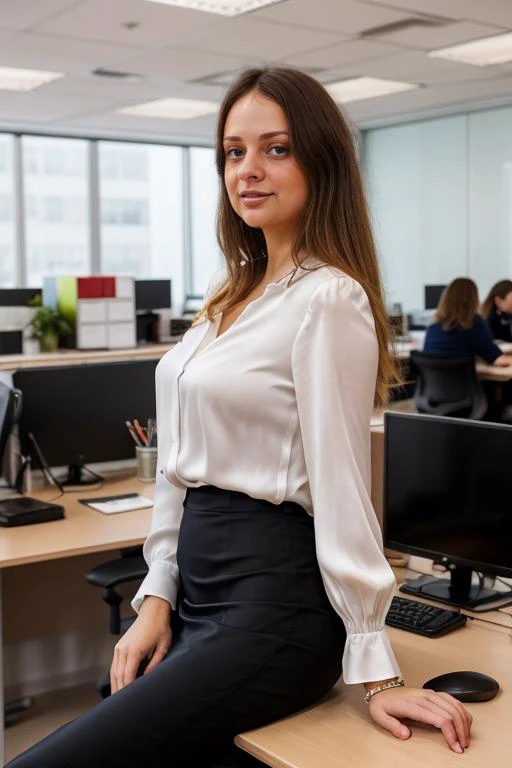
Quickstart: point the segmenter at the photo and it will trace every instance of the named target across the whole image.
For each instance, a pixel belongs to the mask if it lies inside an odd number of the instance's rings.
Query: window
[[[98,153],[100,207],[101,271],[106,273],[129,274],[139,278],[160,277],[171,277],[173,282],[173,296],[179,301],[183,294],[183,179],[182,148],[175,147],[114,142],[98,142]]]
[[[88,183],[88,142],[83,140],[39,137],[23,137],[22,146],[25,204],[26,262],[26,274],[31,285],[41,285],[45,276],[57,274],[84,274],[90,271],[90,241]]]
[[[218,197],[218,179],[215,167],[215,150],[208,148],[196,148],[190,148],[191,230],[192,284],[192,293],[203,295],[206,291],[210,278],[222,262],[221,256],[216,239],[216,212]]]
[[[14,152],[14,137],[6,134],[0,134],[0,286],[11,287],[16,285],[16,276],[15,231],[15,209],[13,164]]]

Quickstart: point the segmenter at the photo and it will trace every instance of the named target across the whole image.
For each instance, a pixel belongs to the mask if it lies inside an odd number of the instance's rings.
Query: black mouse
[[[427,689],[431,689],[437,692],[445,692],[450,694],[455,698],[462,702],[476,702],[487,701],[494,698],[498,693],[500,688],[498,682],[493,678],[481,673],[472,671],[455,671],[432,678],[423,684],[423,688]]]

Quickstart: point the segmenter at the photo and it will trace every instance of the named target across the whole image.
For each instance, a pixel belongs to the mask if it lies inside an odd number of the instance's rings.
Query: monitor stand
[[[100,487],[104,479],[103,477],[89,468],[79,460],[80,463],[68,464],[68,476],[64,479],[59,479],[64,491],[81,490],[93,490]]]
[[[481,606],[478,610],[485,610],[485,603],[492,603],[492,608],[496,608],[496,601],[505,604],[512,601],[512,590],[503,591],[471,584],[472,569],[464,566],[455,566],[451,564],[449,579],[435,577],[427,580],[424,575],[418,579],[407,580],[400,588],[401,592],[427,598],[471,610]]]

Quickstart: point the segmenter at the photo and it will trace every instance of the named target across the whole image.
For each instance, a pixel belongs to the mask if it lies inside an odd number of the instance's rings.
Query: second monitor
[[[20,421],[20,436],[25,452],[30,452],[29,433],[33,434],[49,466],[68,466],[68,483],[74,485],[86,482],[82,471],[85,464],[109,462],[134,458],[136,448],[124,422],[135,418],[144,423],[150,417],[155,418],[155,370],[158,360],[136,360],[123,362],[18,369],[13,378],[14,386],[22,391],[22,405]]]

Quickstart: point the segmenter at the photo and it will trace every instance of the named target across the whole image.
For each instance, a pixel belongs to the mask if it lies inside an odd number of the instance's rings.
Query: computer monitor
[[[512,451],[512,426],[464,419],[400,413],[385,413],[384,498],[384,540],[387,547],[403,552],[442,561],[450,571],[450,579],[434,577],[406,585],[403,591],[464,607],[471,608],[499,598],[512,598],[512,590],[507,593],[484,587],[482,574],[479,585],[472,585],[472,572],[493,576],[512,577],[512,515],[507,487]]]
[[[22,306],[28,306],[32,300],[39,298],[40,300],[42,297],[42,288],[5,288],[0,290],[0,306],[9,306],[13,307]]]
[[[439,303],[439,301],[444,290],[448,286],[444,285],[424,285],[424,297],[425,309],[428,310],[436,309]]]
[[[16,371],[13,377],[14,386],[22,391],[22,406],[19,426],[22,445],[27,454],[34,450],[28,433],[34,436],[48,465],[53,466],[69,465],[67,479],[63,484],[75,485],[86,484],[88,475],[82,472],[85,464],[115,461],[134,458],[135,445],[124,422],[136,418],[142,423],[155,416],[155,370],[158,360],[133,360],[129,361],[64,366],[24,368]],[[32,457],[37,465],[37,455]]]
[[[158,309],[166,309],[171,308],[171,279],[149,279],[147,280],[135,280],[135,306],[137,311],[146,311]]]

